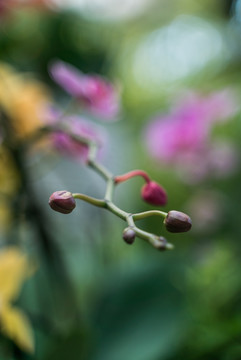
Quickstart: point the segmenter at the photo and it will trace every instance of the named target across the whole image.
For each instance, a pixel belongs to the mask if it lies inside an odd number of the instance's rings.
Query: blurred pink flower
[[[50,73],[54,81],[59,84],[62,88],[72,96],[80,101],[85,107],[89,111],[94,115],[107,120],[112,120],[116,117],[119,110],[119,96],[114,86],[101,77],[96,75],[86,75],[73,66],[61,61],[56,61],[50,68]]]
[[[6,0],[0,0],[0,17],[4,16],[7,12],[9,10],[8,8],[8,4],[6,4]]]
[[[211,138],[212,129],[215,124],[226,120],[231,116],[235,114],[237,110],[237,106],[231,92],[227,91],[222,91],[210,95],[206,97],[202,97],[196,94],[193,94],[185,98],[167,115],[161,115],[150,122],[145,130],[145,136],[148,152],[156,159],[163,163],[175,165],[191,182],[195,181],[199,181],[213,173],[218,176],[222,176],[232,171],[237,164],[237,152],[233,145],[227,142],[214,142]]]
[[[176,158],[175,163],[173,160],[173,164],[176,168],[180,176],[185,182],[190,184],[197,183],[208,178],[223,178],[229,175],[234,172],[238,165],[239,159],[239,152],[237,148],[231,143],[227,141],[211,141],[210,143],[206,142],[204,146],[192,152],[184,152],[179,154]]]
[[[51,135],[52,144],[54,148],[60,153],[74,158],[84,163],[87,159],[88,153],[88,146],[80,143],[74,140],[71,136],[66,133],[62,131],[57,131]],[[75,135],[78,135],[85,138],[89,140],[93,140],[101,144],[104,142],[104,134],[87,120],[81,117],[77,116],[71,116],[64,119],[65,125],[68,126],[68,130]]]
[[[31,7],[36,8],[39,10],[45,10],[49,8],[51,4],[51,0],[27,0],[23,1],[19,0],[0,0],[0,17],[5,16],[10,14],[12,10],[20,8]]]

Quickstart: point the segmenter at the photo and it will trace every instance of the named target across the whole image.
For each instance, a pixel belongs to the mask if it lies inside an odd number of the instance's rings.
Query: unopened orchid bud
[[[161,251],[165,251],[167,247],[167,242],[166,238],[165,238],[162,236],[160,236],[154,244],[154,246],[157,250]]]
[[[186,214],[185,213],[173,210],[171,211],[169,211],[164,221],[165,226],[168,231],[173,233],[186,232],[190,230],[192,226],[192,222],[190,217]]]
[[[71,192],[64,190],[62,191],[57,191],[52,194],[49,199],[49,204],[52,209],[56,211],[64,214],[68,214],[71,213],[76,206],[76,203],[74,198]]]
[[[122,237],[123,236],[124,241],[128,244],[133,244],[135,240],[136,233],[135,232],[131,227],[128,227],[124,229],[123,233]]]
[[[161,186],[157,183],[153,181],[149,181],[142,187],[141,194],[143,200],[152,205],[162,206],[166,205],[167,201],[167,194],[163,187]]]

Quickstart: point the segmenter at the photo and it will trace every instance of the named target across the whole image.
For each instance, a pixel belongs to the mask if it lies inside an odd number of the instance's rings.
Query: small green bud
[[[124,229],[123,234],[122,236],[124,241],[128,244],[133,244],[135,240],[136,233],[135,232],[131,227],[128,227]]]
[[[157,250],[161,251],[165,251],[166,250],[167,242],[166,238],[165,238],[162,236],[161,236],[157,238],[154,244],[154,246]]]
[[[186,232],[190,230],[192,226],[192,222],[190,217],[186,214],[185,213],[173,210],[171,211],[169,211],[164,221],[164,224],[167,230],[168,231],[173,233]]]
[[[76,203],[71,192],[63,190],[64,191],[57,191],[52,194],[49,199],[49,204],[52,209],[58,212],[65,214],[67,214],[71,213],[76,206]]]

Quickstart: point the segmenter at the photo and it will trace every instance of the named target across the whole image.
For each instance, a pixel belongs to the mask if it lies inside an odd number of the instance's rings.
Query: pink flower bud
[[[168,231],[173,233],[186,232],[190,230],[192,226],[192,222],[190,217],[186,214],[185,213],[173,210],[168,212],[167,216],[164,221],[165,226]]]
[[[143,200],[152,205],[163,206],[167,203],[167,196],[166,192],[162,186],[153,181],[151,181],[147,183],[142,187],[141,194]]]
[[[69,192],[64,190],[62,191],[57,191],[52,194],[49,199],[49,204],[52,209],[58,212],[65,214],[71,213],[76,206],[76,203],[74,198],[71,192]]]
[[[124,241],[128,244],[133,244],[136,235],[134,230],[130,227],[128,227],[124,229],[123,233],[122,237],[123,236]]]

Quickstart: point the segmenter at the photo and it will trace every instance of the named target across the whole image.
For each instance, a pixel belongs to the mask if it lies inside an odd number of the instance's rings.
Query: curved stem
[[[107,182],[105,197],[105,200],[108,201],[112,201],[114,189],[114,183],[112,179],[113,178],[109,178]]]
[[[113,203],[113,202],[107,200],[106,203],[107,209],[111,211],[111,212],[119,217],[124,220],[127,221],[127,219],[129,215],[129,213],[128,213],[123,210],[122,210],[114,204]]]
[[[151,181],[151,180],[147,173],[141,170],[134,170],[125,174],[118,176],[115,177],[114,180],[116,184],[126,181],[131,178],[136,176],[140,176],[143,177],[147,184],[148,183]]]
[[[94,143],[90,145],[89,149],[88,158],[88,159],[89,164],[92,160],[92,163],[95,159],[97,155],[97,152],[98,148],[96,144]]]
[[[134,220],[139,220],[143,219],[147,217],[153,216],[157,216],[161,217],[165,219],[167,215],[167,213],[165,212],[163,212],[159,210],[149,210],[151,211],[140,212],[142,213],[137,213],[132,215]]]
[[[135,225],[132,214],[129,214],[126,219],[126,220],[128,224],[131,228],[135,228]]]
[[[75,194],[72,194],[75,199],[83,200],[84,201],[96,206],[105,208],[106,206],[106,202],[104,200],[98,199],[88,196],[84,194],[77,193],[73,193]]]
[[[138,237],[148,242],[154,247],[158,249],[160,249],[161,241],[162,241],[160,237],[156,235],[142,230],[136,226],[133,219],[134,215],[130,213],[126,220],[129,225],[135,232]],[[166,249],[171,250],[174,248],[172,244],[168,243],[166,243],[164,247]]]
[[[103,166],[95,161],[90,159],[90,160],[87,161],[88,166],[89,166],[98,172],[101,176],[107,180],[110,180],[108,179],[112,178],[112,174]]]

